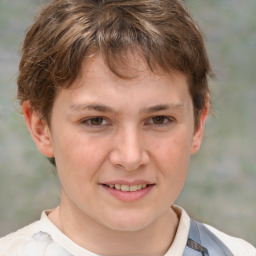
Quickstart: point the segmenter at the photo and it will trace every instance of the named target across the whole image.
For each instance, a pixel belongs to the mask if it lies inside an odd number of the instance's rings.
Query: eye
[[[166,117],[162,116],[155,116],[157,117],[153,117],[152,120],[154,124],[163,124],[167,122],[165,121],[168,121]]]
[[[156,117],[152,117],[147,123],[147,124],[152,125],[167,125],[173,122],[173,119],[169,117],[165,116],[154,116]]]
[[[96,118],[92,118],[88,120],[91,125],[101,125],[103,123],[104,119],[101,117],[94,117]]]
[[[82,121],[82,123],[87,125],[90,126],[98,126],[107,125],[107,121],[102,117],[90,117],[92,118],[88,118]]]

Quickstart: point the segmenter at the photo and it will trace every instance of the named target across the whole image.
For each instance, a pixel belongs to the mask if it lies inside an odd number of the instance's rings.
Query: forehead
[[[57,97],[69,103],[71,109],[78,109],[85,104],[96,104],[123,106],[136,105],[142,108],[146,108],[153,104],[156,105],[169,105],[178,106],[192,103],[191,102],[186,77],[179,72],[170,74],[158,69],[153,73],[144,60],[136,56],[130,56],[127,60],[131,61],[126,65],[118,67],[120,72],[124,73],[126,78],[121,77],[112,72],[106,64],[103,59],[99,54],[85,60],[77,78],[68,89],[61,89]]]
[[[75,88],[82,85],[90,80],[94,80],[96,84],[96,82],[104,76],[104,79],[112,80],[123,85],[132,84],[149,80],[155,81],[166,80],[184,80],[185,83],[188,84],[187,77],[186,75],[181,73],[181,72],[169,69],[168,71],[160,67],[157,63],[152,61],[151,66],[147,62],[142,54],[140,54],[140,51],[128,51],[120,55],[120,58],[115,57],[106,59],[97,52],[85,58],[82,64],[79,72],[77,77],[74,82],[70,86],[71,88]]]

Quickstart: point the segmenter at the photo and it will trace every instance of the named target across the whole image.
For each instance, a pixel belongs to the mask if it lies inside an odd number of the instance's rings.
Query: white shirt
[[[51,222],[47,216],[47,211],[44,211],[41,216],[41,219],[23,228],[0,239],[0,256],[99,256],[81,247],[75,243],[65,235]],[[172,244],[164,256],[182,256],[184,250],[186,246],[190,224],[190,218],[182,208],[175,206],[176,210],[180,213],[180,219],[178,228],[174,240]],[[235,256],[256,256],[256,250],[252,245],[241,239],[232,237],[225,234],[208,225],[205,226],[220,239],[230,250]]]

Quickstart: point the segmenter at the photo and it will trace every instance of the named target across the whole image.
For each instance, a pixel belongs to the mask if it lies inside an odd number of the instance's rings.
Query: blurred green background
[[[211,81],[212,100],[216,110],[216,117],[210,116],[207,121],[204,143],[199,153],[192,157],[188,180],[182,193],[176,202],[185,208],[189,214],[230,234],[244,238],[255,245],[256,241],[255,233],[256,229],[256,134],[256,56],[255,52],[256,44],[256,0],[243,1],[235,0],[186,0],[188,6],[204,33],[209,54],[217,77],[216,81]],[[4,235],[38,219],[42,210],[53,207],[59,202],[59,187],[58,180],[51,166],[37,150],[30,137],[25,125],[23,118],[17,111],[17,103],[15,99],[17,74],[19,59],[19,51],[26,29],[31,22],[42,1],[37,0],[0,0],[0,236]]]

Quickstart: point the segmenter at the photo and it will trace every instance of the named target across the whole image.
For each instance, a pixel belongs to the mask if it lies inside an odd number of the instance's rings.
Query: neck
[[[171,245],[174,239],[179,220],[175,211],[171,207],[169,212],[161,216],[154,222],[145,228],[137,231],[124,231],[114,230],[102,225],[81,213],[74,212],[70,207],[66,207],[62,202],[58,208],[57,208],[49,215],[49,219],[68,237],[75,243],[84,248],[97,254],[104,255],[155,255],[153,256],[164,255]]]

